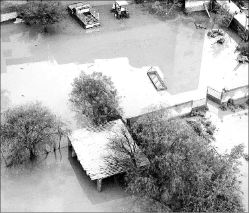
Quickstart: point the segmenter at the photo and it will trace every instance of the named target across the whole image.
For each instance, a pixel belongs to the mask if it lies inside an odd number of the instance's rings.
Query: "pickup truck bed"
[[[68,9],[71,15],[78,19],[85,29],[86,29],[98,26],[100,25],[99,21],[97,17],[95,17],[95,12],[93,13],[91,12],[90,7],[89,5],[85,5],[81,3],[77,3],[68,6]]]

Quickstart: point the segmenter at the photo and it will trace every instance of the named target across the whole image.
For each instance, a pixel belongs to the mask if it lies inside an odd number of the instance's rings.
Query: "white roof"
[[[126,135],[130,141],[134,142],[131,136],[125,126],[121,120],[117,120],[109,123],[105,127],[80,129],[73,131],[71,136],[69,138],[79,160],[83,168],[86,172],[89,177],[93,180],[105,178],[110,176],[124,171],[124,169],[118,166],[114,162],[111,167],[109,163],[111,162],[107,163],[106,158],[107,157],[114,154],[108,145],[113,137],[124,137],[121,131],[124,131]],[[123,155],[122,158],[126,158],[128,157]],[[142,160],[146,158],[141,159]]]
[[[127,1],[116,1],[116,3],[120,6],[125,6],[129,4],[129,2]]]

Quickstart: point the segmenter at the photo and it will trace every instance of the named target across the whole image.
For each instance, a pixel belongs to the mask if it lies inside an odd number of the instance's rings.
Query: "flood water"
[[[111,4],[94,7],[100,14],[101,27],[92,32],[86,31],[71,17],[66,18],[62,23],[56,25],[49,29],[50,33],[46,34],[41,33],[40,29],[31,29],[23,24],[1,24],[1,106],[3,110],[12,105],[37,100],[41,101],[55,113],[60,116],[72,126],[74,122],[73,115],[68,104],[68,94],[71,88],[71,82],[80,72],[75,65],[80,64],[92,63],[96,59],[110,59],[120,57],[127,57],[131,65],[139,68],[143,66],[159,66],[164,74],[166,84],[170,93],[175,94],[196,89],[198,85],[204,34],[203,30],[197,31],[192,23],[182,18],[172,21],[162,21],[146,12],[137,5],[129,5],[130,19],[116,20],[109,11],[111,7]],[[1,211],[8,211],[127,211],[133,204],[130,197],[112,180],[107,180],[102,193],[97,193],[95,183],[90,181],[82,169],[78,162],[68,157],[67,149],[62,149],[62,158],[58,153],[56,157],[51,153],[47,159],[41,160],[35,165],[29,165],[29,169],[17,170],[17,174],[2,169],[1,190]]]
[[[55,156],[52,152],[45,160],[45,156],[42,156],[37,162],[20,167],[6,170],[2,165],[1,188],[1,211],[5,212],[8,211],[12,212],[15,211],[26,211],[30,212],[41,211],[57,212],[64,211],[69,212],[82,211],[130,211],[134,204],[134,202],[130,196],[115,182],[113,178],[105,179],[103,182],[103,189],[101,193],[97,192],[95,181],[91,181],[90,179],[82,169],[81,165],[76,159],[69,156],[67,148],[62,148],[61,153],[57,152]]]
[[[96,6],[95,8],[100,14],[101,27],[97,28],[93,32],[84,30],[73,18],[69,16],[60,23],[51,27],[48,34],[41,33],[41,29],[32,29],[22,24],[1,24],[1,87],[3,96],[2,99],[2,111],[10,104],[19,104],[24,102],[37,100],[41,101],[57,114],[73,123],[72,114],[68,104],[68,94],[71,89],[71,82],[79,73],[76,67],[77,64],[93,63],[95,59],[109,59],[121,57],[127,57],[131,66],[139,68],[143,66],[159,66],[164,75],[166,85],[169,93],[175,94],[197,89],[199,81],[200,68],[204,34],[204,30],[196,30],[193,23],[182,18],[171,21],[162,21],[151,15],[140,6],[134,4],[129,7],[130,19],[116,20],[110,12],[111,4],[109,5]],[[52,65],[61,65],[60,68]]]

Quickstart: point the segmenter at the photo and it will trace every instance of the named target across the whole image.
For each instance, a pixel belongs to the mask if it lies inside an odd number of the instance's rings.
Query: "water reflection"
[[[3,60],[7,66],[11,65],[45,61],[55,61],[59,64],[77,63],[82,64],[92,62],[96,59],[124,57],[128,57],[131,65],[135,67],[150,66],[159,66],[164,73],[166,83],[168,87],[168,91],[174,94],[185,91],[189,91],[197,88],[198,86],[204,31],[197,31],[187,24],[183,24],[181,20],[175,21],[163,22],[144,12],[135,5],[131,5],[130,11],[131,15],[131,19],[116,20],[110,12],[110,5],[105,5],[97,8],[101,15],[101,25],[98,32],[87,33],[73,18],[69,16],[61,23],[53,26],[49,34],[45,34],[41,33],[40,29],[32,29],[22,24],[3,25],[1,33],[2,37],[2,51],[11,51],[12,55],[3,54]],[[6,68],[1,71],[5,72]]]

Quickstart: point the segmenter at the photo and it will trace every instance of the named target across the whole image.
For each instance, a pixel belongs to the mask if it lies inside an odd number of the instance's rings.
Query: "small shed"
[[[126,137],[131,143],[136,145],[131,136],[122,120],[118,119],[109,123],[103,127],[92,127],[88,128],[80,129],[73,131],[69,139],[69,143],[72,147],[72,157],[76,157],[91,180],[97,180],[97,187],[98,191],[101,191],[102,180],[105,178],[124,172],[125,172],[125,168],[115,162],[111,162],[111,158],[107,157],[115,155],[121,158],[128,158],[128,156],[120,155],[120,153],[115,153],[108,146],[114,137],[116,138],[120,138],[124,137],[124,132]],[[147,164],[147,160],[136,146],[138,151],[137,152],[138,162],[140,167]],[[106,158],[108,158],[107,162]]]

